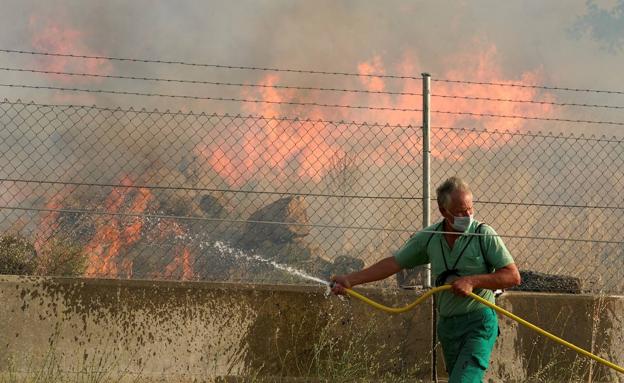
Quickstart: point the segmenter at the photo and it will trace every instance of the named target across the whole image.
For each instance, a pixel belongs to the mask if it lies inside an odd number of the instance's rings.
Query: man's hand
[[[475,289],[483,288],[492,290],[509,288],[517,285],[521,283],[521,278],[518,270],[516,264],[510,264],[495,271],[494,273],[473,275],[461,277],[451,282],[452,292],[460,296],[466,296]]]
[[[339,295],[347,294],[345,289],[349,289],[354,286],[383,279],[388,277],[396,273],[401,270],[401,266],[397,262],[393,256],[390,256],[362,270],[345,275],[333,276],[329,279],[335,284],[332,288],[332,293]]]
[[[451,285],[452,287],[451,289],[454,294],[465,297],[469,295],[473,291],[474,285],[473,279],[467,276],[456,279]]]
[[[347,275],[340,275],[338,276],[332,276],[330,279],[334,284],[331,290],[335,295],[343,295],[347,294],[345,289],[349,289],[351,288],[351,284],[348,279]]]

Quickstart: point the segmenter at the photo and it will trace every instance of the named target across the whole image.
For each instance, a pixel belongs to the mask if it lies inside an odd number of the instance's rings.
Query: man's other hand
[[[472,279],[469,277],[462,277],[455,280],[451,285],[452,289],[451,289],[454,294],[465,297],[469,295],[473,291],[474,285]]]

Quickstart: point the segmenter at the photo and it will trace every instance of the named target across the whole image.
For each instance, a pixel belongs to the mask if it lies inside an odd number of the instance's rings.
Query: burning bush
[[[34,245],[19,235],[5,235],[0,238],[0,274],[17,275],[29,275],[34,272],[36,255]]]

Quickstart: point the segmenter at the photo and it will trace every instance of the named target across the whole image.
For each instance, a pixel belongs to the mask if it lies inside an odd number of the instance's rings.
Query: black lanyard
[[[444,235],[443,233],[441,236],[440,244],[440,248],[442,255],[446,271],[452,271],[457,272],[456,266],[463,255],[464,253],[471,241],[474,236],[471,236],[464,246],[456,260],[452,268],[453,269],[449,269],[448,264],[446,259],[443,245],[442,241],[445,240]]]

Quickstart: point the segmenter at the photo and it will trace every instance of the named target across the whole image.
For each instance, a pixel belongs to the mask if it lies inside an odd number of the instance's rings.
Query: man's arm
[[[360,271],[344,275],[334,276],[331,279],[335,284],[332,290],[333,293],[338,294],[345,294],[345,288],[350,288],[357,285],[384,279],[400,271],[402,268],[397,262],[394,256],[390,256]]]
[[[515,286],[521,284],[521,279],[520,274],[516,265],[513,263],[502,268],[496,270],[496,272],[489,274],[482,274],[466,276],[459,278],[452,283],[452,291],[456,294],[462,296],[466,296],[476,288],[495,289],[503,289]]]

